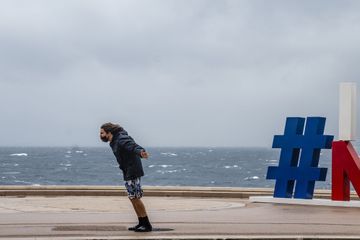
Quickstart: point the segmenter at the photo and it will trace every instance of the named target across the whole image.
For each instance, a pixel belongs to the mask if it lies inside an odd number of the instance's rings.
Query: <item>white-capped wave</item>
[[[172,165],[150,165],[147,167],[151,168],[155,167],[159,167],[166,168],[174,166]]]
[[[168,153],[164,152],[165,153],[161,153],[161,155],[170,156],[178,156],[178,154],[169,152]]]
[[[74,152],[79,153],[83,153],[83,151],[81,150],[77,150]]]
[[[244,180],[248,181],[253,180],[257,180],[260,178],[257,176],[253,176],[249,177],[246,177]]]
[[[11,175],[15,174],[19,174],[21,172],[17,172],[13,171],[14,172],[3,172],[3,174]]]
[[[34,183],[20,180],[16,180],[13,182],[19,183],[32,184]]]
[[[73,165],[69,163],[60,163],[61,166],[69,167]]]
[[[169,173],[172,174],[170,173],[175,173],[179,172],[186,171],[186,169],[177,169],[173,170],[158,170],[155,172],[163,174]]]
[[[239,168],[239,166],[238,165],[234,165],[230,166],[228,165],[223,167],[227,169],[234,168]]]
[[[162,170],[158,170],[155,172],[163,174],[166,172]]]
[[[14,154],[10,154],[10,156],[28,156],[28,154],[26,153],[12,153]]]
[[[172,167],[172,165],[158,165],[163,168]]]

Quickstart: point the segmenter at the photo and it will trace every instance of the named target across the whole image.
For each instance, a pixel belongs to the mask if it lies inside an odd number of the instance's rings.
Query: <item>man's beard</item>
[[[109,140],[107,136],[102,136],[100,137],[103,142],[108,142]]]

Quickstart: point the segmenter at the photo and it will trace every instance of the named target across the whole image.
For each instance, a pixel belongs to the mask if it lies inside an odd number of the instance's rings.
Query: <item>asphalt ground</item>
[[[143,200],[155,231],[148,233],[137,233],[126,230],[130,226],[136,224],[137,218],[127,197],[123,196],[101,194],[88,196],[74,195],[45,194],[36,196],[27,193],[9,195],[0,197],[0,238],[7,239],[360,239],[360,208],[278,204],[274,203],[252,203],[247,198],[225,197],[204,194],[200,197],[182,196],[167,196],[158,188],[159,196],[145,196]],[[241,191],[241,189],[215,189],[195,188],[196,193],[202,189],[204,193],[213,191],[224,192],[234,192]],[[243,189],[243,194],[247,191],[256,193],[256,189]],[[269,193],[266,189],[259,189],[258,194]],[[325,197],[325,192],[321,192],[320,196]],[[180,188],[175,188],[176,195]],[[170,187],[164,189],[169,192]],[[52,188],[46,187],[49,192]],[[53,191],[59,190],[54,187]]]

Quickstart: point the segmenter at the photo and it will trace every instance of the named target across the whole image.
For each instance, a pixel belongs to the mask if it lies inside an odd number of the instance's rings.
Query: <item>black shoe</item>
[[[139,223],[138,225],[131,227],[128,228],[129,231],[134,231],[141,226]]]
[[[133,231],[138,232],[150,232],[152,231],[152,227],[151,225],[147,226],[142,225],[140,226]]]

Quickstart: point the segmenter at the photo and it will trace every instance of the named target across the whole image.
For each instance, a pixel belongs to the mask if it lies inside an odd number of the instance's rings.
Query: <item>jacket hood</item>
[[[128,132],[122,128],[119,132],[113,134],[113,137],[111,143],[110,141],[110,146],[119,136],[120,135],[128,135]]]
[[[118,134],[119,135],[120,134],[124,135],[128,135],[128,132],[125,130],[123,129],[119,131]]]

